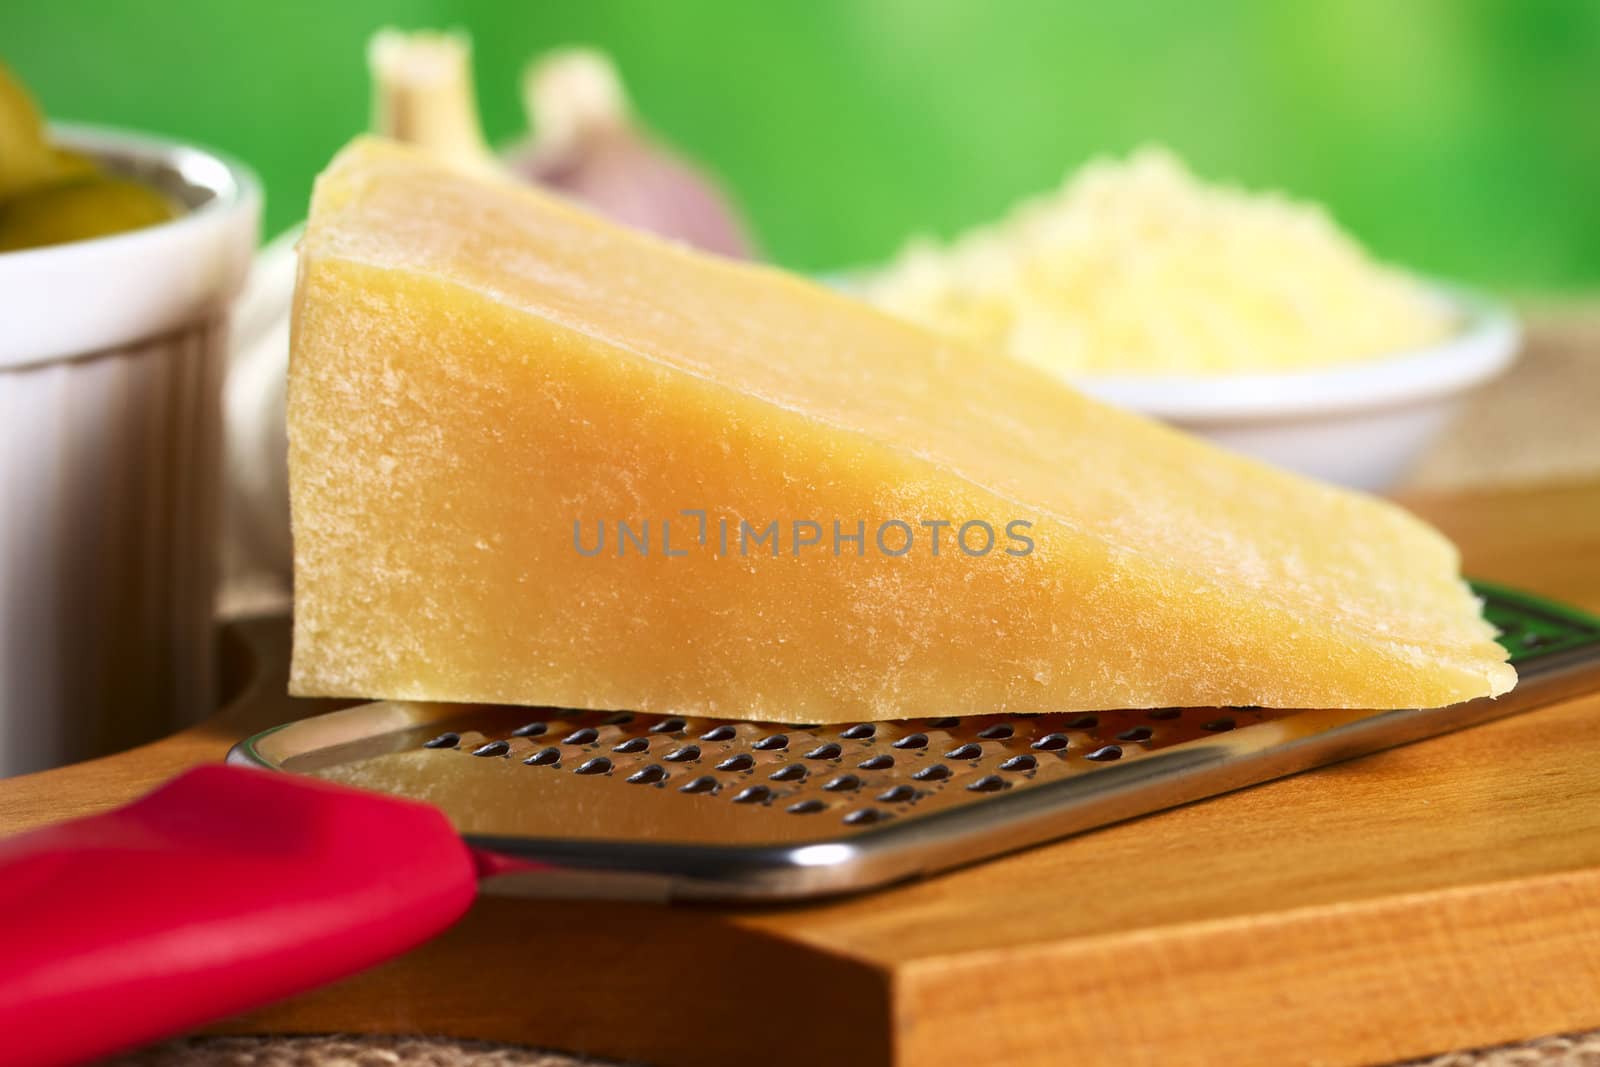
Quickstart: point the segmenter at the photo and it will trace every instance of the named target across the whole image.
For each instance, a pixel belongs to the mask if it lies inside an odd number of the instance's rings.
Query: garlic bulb
[[[604,54],[590,49],[567,49],[549,53],[528,67],[523,80],[524,106],[534,130],[533,140],[510,156],[510,165],[524,177],[572,197],[615,221],[727,256],[749,258],[752,244],[723,191],[711,177],[639,126],[614,65]]]
[[[227,617],[284,611],[288,607],[293,562],[289,515],[286,420],[286,376],[289,348],[290,308],[297,267],[296,247],[301,229],[295,226],[257,253],[244,289],[230,315],[228,372],[224,388],[225,468],[219,611]]]
[[[726,196],[711,177],[639,127],[615,66],[603,53],[590,49],[565,49],[547,53],[528,66],[523,79],[523,102],[535,135],[500,159],[490,152],[482,132],[472,84],[470,41],[461,34],[383,30],[369,44],[369,64],[374,84],[374,127],[385,136],[416,145],[459,164],[484,169],[508,168],[516,176],[559,192],[616,221],[716,253],[743,258],[750,255],[750,243]]]

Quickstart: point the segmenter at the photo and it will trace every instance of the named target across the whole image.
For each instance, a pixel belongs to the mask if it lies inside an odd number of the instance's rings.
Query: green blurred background
[[[206,142],[254,163],[269,187],[268,233],[300,218],[313,174],[369,117],[364,41],[379,26],[466,28],[475,38],[480,105],[492,140],[519,135],[518,71],[530,56],[552,45],[589,42],[613,51],[648,122],[725,176],[773,259],[814,271],[882,259],[914,231],[945,233],[997,216],[1017,197],[1052,187],[1083,159],[1156,141],[1171,145],[1203,174],[1319,199],[1380,254],[1424,270],[1516,292],[1577,291],[1600,284],[1600,2],[1591,0],[1389,0],[1055,3],[1036,0],[809,0],[805,3],[619,0],[563,3],[526,0],[286,0],[270,3],[7,0],[0,6],[0,52],[57,117],[137,127]]]

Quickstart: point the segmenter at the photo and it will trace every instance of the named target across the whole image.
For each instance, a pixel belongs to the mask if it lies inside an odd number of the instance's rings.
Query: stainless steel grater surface
[[[1487,615],[1499,628],[1521,678],[1512,694],[1439,709],[1387,711],[1175,708],[1031,716],[983,716],[808,727],[630,713],[384,702],[363,705],[276,728],[237,745],[229,760],[314,775],[413,797],[442,807],[474,846],[555,865],[571,877],[558,891],[712,899],[792,899],[874,888],[1347,758],[1487,721],[1600,687],[1600,620],[1509,589],[1478,585]],[[494,880],[515,891],[519,876],[509,873]],[[552,881],[546,872],[535,880],[546,893]]]

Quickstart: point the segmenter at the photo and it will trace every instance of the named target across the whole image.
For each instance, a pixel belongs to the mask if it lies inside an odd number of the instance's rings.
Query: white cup
[[[209,152],[146,136],[75,126],[56,126],[54,140],[98,158],[107,169],[150,182],[183,202],[189,210],[171,222],[104,238],[0,254],[0,777],[36,770],[129,747],[198,720],[210,711],[214,697],[213,607],[219,520],[221,441],[220,397],[228,307],[244,280],[257,237],[261,199],[258,182],[246,168]]]

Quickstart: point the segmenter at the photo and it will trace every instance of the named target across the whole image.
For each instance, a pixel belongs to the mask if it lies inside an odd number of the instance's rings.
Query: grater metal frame
[[[1505,696],[1432,709],[1266,711],[1242,708],[1225,720],[1228,728],[1146,751],[1129,743],[1131,758],[1087,766],[1079,744],[1071,766],[1034,767],[1018,778],[972,769],[920,812],[914,803],[869,821],[764,816],[753,840],[726,841],[709,831],[677,836],[670,819],[654,832],[626,837],[463,829],[473,847],[555,868],[521,873],[512,865],[484,882],[487,890],[516,893],[760,902],[795,901],[880,888],[1258,783],[1516,714],[1600,687],[1600,620],[1514,589],[1474,582],[1519,672],[1519,685]],[[446,725],[532,712],[393,702],[362,704],[277,727],[238,743],[229,754],[230,763],[312,773],[377,755],[416,749],[419,738]],[[612,713],[547,711],[547,721],[575,728],[566,791],[624,786],[581,779],[613,776],[611,758],[599,754],[619,735],[602,739],[595,727],[633,718]],[[705,737],[725,732],[733,743],[715,755],[748,750],[756,733],[793,736],[804,744],[837,749],[855,725],[805,728],[642,715],[632,731],[681,723],[680,738],[708,726]],[[1002,723],[1041,723],[1044,716],[986,716],[937,721],[951,751],[980,745]],[[711,792],[739,798],[753,768],[748,763]],[[843,751],[824,762],[835,778],[859,778],[842,767]],[[1187,709],[1193,722],[1220,713],[1213,709]],[[742,810],[776,812],[769,798]],[[903,739],[918,721],[889,726]],[[1126,723],[1140,712],[1103,712]],[[499,742],[486,732],[481,738],[500,757]],[[1256,718],[1233,729],[1237,717]],[[992,793],[979,783],[998,781]]]

